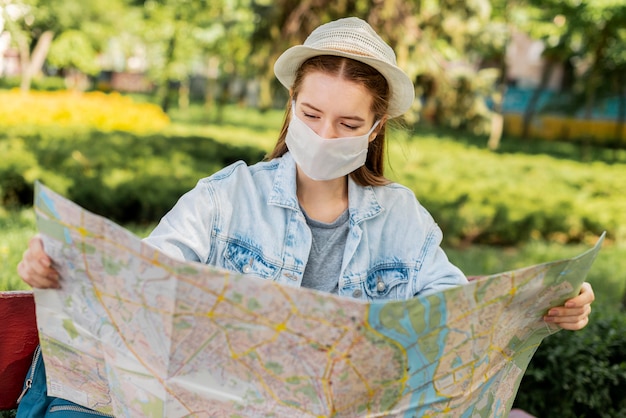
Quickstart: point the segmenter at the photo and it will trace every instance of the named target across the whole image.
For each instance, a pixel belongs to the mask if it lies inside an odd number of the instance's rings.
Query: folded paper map
[[[198,263],[178,261],[165,255],[115,223],[87,211],[38,183],[35,198],[38,229],[61,277],[62,289],[35,291],[38,328],[47,372],[49,395],[62,397],[93,409],[121,417],[157,416],[178,417],[423,417],[436,416],[507,417],[524,373],[541,340],[557,330],[541,320],[548,309],[577,294],[602,242],[580,256],[481,278],[459,287],[403,301],[366,302],[228,272]]]

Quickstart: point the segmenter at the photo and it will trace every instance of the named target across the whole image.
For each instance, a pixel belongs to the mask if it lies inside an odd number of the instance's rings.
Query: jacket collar
[[[287,152],[279,159],[273,184],[272,190],[268,198],[267,204],[281,206],[295,210],[299,210],[299,205],[296,193],[296,164],[289,152]],[[361,186],[356,183],[349,176],[348,185],[349,211],[351,223],[357,224],[367,219],[375,217],[385,209],[379,202],[372,186]]]

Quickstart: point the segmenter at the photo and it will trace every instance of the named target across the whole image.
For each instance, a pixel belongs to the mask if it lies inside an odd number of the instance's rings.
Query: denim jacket
[[[293,286],[300,286],[311,246],[312,236],[296,197],[296,169],[294,159],[287,153],[283,157],[249,166],[242,162],[237,162],[198,182],[197,186],[181,198],[145,241],[173,257],[201,262],[238,273],[247,274]],[[431,216],[417,201],[412,191],[396,183],[383,186],[362,187],[349,178],[348,192],[349,206],[349,229],[338,286],[340,295],[371,301],[385,299],[407,299],[421,293],[437,291],[467,282],[463,273],[449,261],[440,246],[442,232]]]

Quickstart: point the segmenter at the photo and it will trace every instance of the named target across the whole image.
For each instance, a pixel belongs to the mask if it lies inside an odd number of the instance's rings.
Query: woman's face
[[[367,89],[361,85],[336,76],[320,72],[313,72],[308,74],[303,78],[300,90],[297,96],[295,110],[296,115],[321,137],[327,139],[357,136],[366,134],[374,124],[374,114],[371,109],[373,98]],[[375,139],[376,133],[372,132],[370,140]]]

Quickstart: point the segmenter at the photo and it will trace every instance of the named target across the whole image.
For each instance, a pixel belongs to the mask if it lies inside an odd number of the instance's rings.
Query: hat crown
[[[283,52],[274,65],[274,71],[278,79],[287,89],[291,89],[295,80],[298,70],[307,59],[322,55],[330,55],[344,57],[361,62],[377,70],[387,81],[390,91],[388,113],[390,117],[396,117],[408,110],[415,97],[415,91],[412,81],[404,71],[398,67],[394,50],[377,34],[367,22],[355,17],[349,17],[327,23],[318,27],[310,34],[302,45],[296,45]]]
[[[305,41],[303,45],[312,48],[323,50],[343,52],[376,59],[391,65],[396,66],[396,57],[393,50],[371,27],[368,23],[358,18],[353,17],[349,18],[345,18],[330,22],[320,26],[313,31]]]

